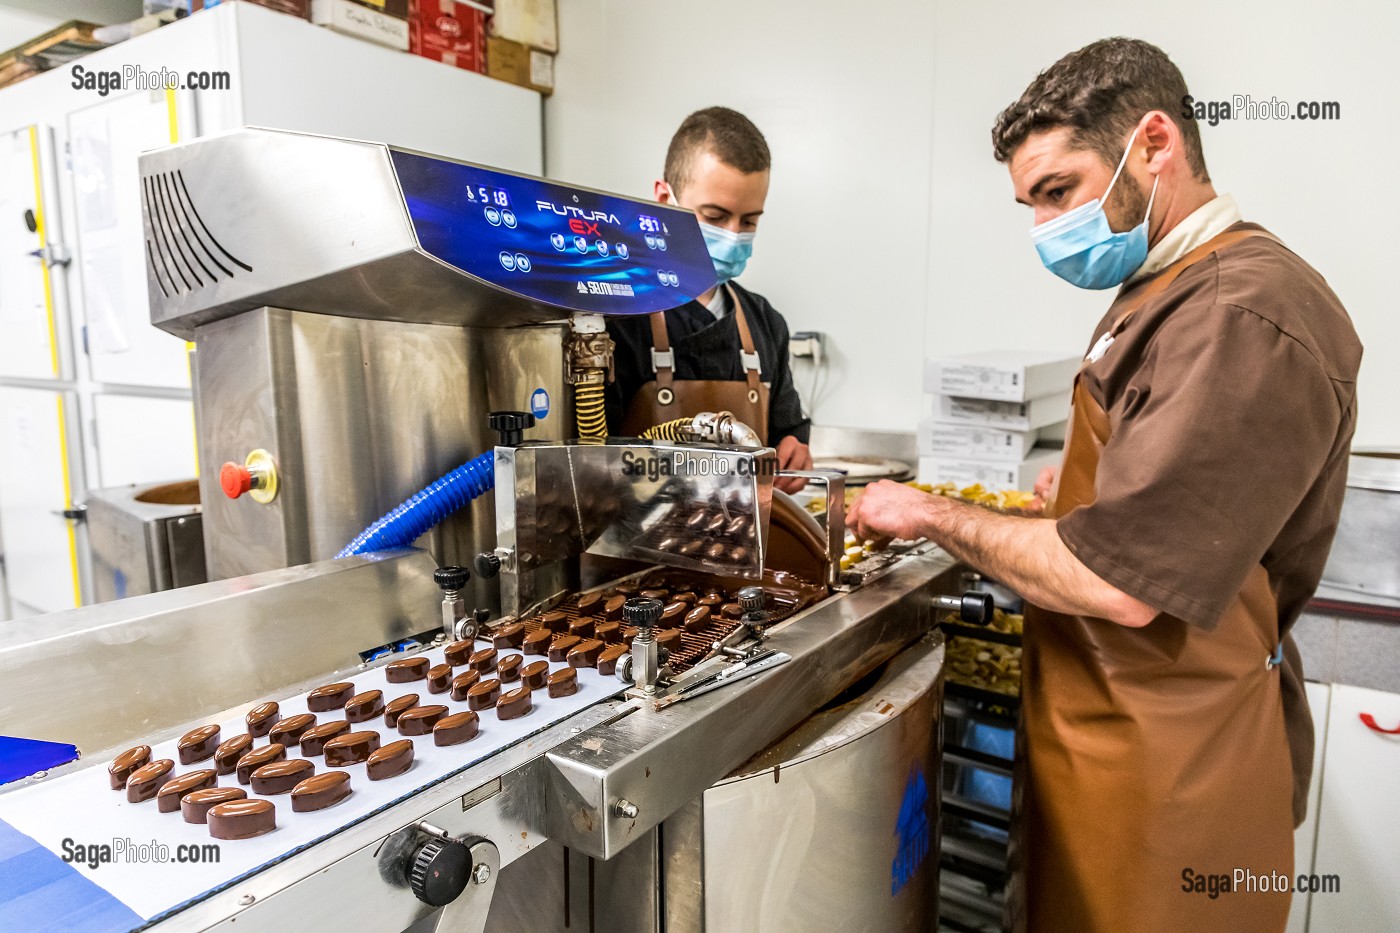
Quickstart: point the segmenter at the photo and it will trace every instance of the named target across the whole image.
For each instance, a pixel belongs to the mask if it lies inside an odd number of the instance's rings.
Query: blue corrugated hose
[[[407,546],[452,513],[494,487],[494,451],[488,451],[453,470],[414,495],[369,526],[336,556],[343,557],[390,548]]]

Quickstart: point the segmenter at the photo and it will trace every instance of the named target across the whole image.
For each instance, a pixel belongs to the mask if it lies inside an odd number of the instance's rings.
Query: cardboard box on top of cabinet
[[[488,31],[491,36],[506,39],[550,53],[558,52],[558,32],[555,0],[495,0],[494,13],[488,25]]]
[[[925,389],[931,393],[959,397],[1021,402],[1070,390],[1081,360],[1077,357],[1052,352],[996,350],[926,360]]]
[[[303,19],[309,19],[310,13],[310,0],[245,0],[254,4]],[[191,12],[215,7],[229,0],[191,0]]]
[[[414,54],[467,70],[484,74],[486,70],[486,14],[473,6],[448,0],[409,0],[409,50]]]
[[[491,77],[541,92],[546,95],[552,93],[554,86],[554,55],[510,40],[490,36],[487,40],[487,74]]]
[[[312,0],[310,21],[341,33],[403,51],[409,48],[408,23],[408,0]]]

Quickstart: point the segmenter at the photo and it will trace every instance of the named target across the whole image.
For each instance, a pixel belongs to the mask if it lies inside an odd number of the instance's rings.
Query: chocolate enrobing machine
[[[153,324],[192,341],[208,583],[18,622],[0,644],[0,733],[78,745],[81,760],[4,787],[0,825],[22,805],[105,788],[107,763],[126,746],[166,742],[203,723],[239,722],[250,706],[273,699],[292,709],[317,683],[381,681],[384,663],[468,638],[514,650],[528,634],[557,626],[551,646],[608,632],[615,650],[603,674],[593,655],[580,664],[583,704],[542,700],[509,739],[481,737],[423,758],[420,779],[313,831],[284,812],[254,866],[233,857],[252,840],[223,842],[227,870],[168,905],[150,896],[130,915],[163,929],[691,930],[736,928],[715,903],[754,904],[747,928],[795,928],[803,914],[851,929],[917,929],[935,915],[942,643],[932,629],[939,610],[961,608],[958,566],[928,543],[893,549],[841,573],[843,485],[839,474],[805,474],[826,500],[825,527],[774,489],[776,455],[722,413],[704,413],[651,439],[605,437],[597,407],[611,357],[600,314],[659,311],[686,302],[714,284],[713,268],[691,213],[370,143],[250,128],[145,154],[140,161]],[[712,790],[789,734],[838,758],[845,740],[812,725],[869,697],[883,756],[864,761],[848,801],[798,767],[772,771],[775,788],[790,781],[803,832],[772,808],[740,818],[752,841],[741,851]],[[158,837],[180,819],[148,808],[117,815],[113,828]],[[85,880],[131,906],[108,871],[86,870]],[[469,490],[446,507],[429,501],[445,482]],[[725,876],[715,860],[755,869]]]

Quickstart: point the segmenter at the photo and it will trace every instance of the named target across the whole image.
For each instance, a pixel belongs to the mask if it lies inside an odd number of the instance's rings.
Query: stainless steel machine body
[[[201,478],[210,576],[244,575],[21,623],[0,640],[0,733],[79,744],[86,757],[60,771],[104,766],[115,748],[174,737],[213,718],[236,721],[247,708],[362,669],[364,656],[415,649],[469,605],[504,603],[503,622],[563,595],[578,582],[585,552],[754,582],[768,566],[774,452],[770,448],[590,440],[572,441],[569,385],[582,359],[597,386],[597,325],[566,327],[566,314],[639,313],[680,304],[712,285],[714,270],[693,214],[372,144],[248,129],[143,155],[142,175],[153,322],[197,343],[195,374],[201,462],[207,472],[230,460],[234,498],[208,474]],[[937,691],[940,647],[924,643],[916,659],[896,660],[931,632],[940,598],[957,591],[960,575],[952,559],[927,544],[902,549],[833,590],[842,483],[831,481],[825,565],[809,583],[823,598],[768,625],[761,590],[737,594],[746,614],[705,661],[674,677],[659,652],[613,695],[238,877],[232,877],[155,918],[160,930],[477,929],[725,930],[731,923],[705,904],[728,893],[718,874],[686,874],[686,815],[711,788],[885,663],[913,664]],[[357,530],[446,470],[495,446],[496,489],[419,541],[432,547],[329,560]],[[414,895],[394,854],[430,839],[467,849],[471,873],[460,894],[439,912]],[[468,594],[433,579],[438,563],[478,551],[503,574]],[[698,556],[680,546],[717,536],[677,525],[700,504],[725,518],[725,548]],[[484,431],[493,408],[536,412],[536,428],[499,444]],[[881,792],[865,849],[885,859],[901,819]],[[902,916],[867,886],[853,886],[840,915]],[[938,856],[914,843],[907,850],[910,891],[931,889]],[[907,784],[914,744],[890,744],[894,783]],[[814,853],[773,841],[772,857],[805,863]],[[814,833],[844,832],[847,824],[814,814]],[[936,821],[936,792],[914,808]],[[71,703],[74,682],[96,702]],[[912,701],[898,728],[923,716]],[[0,791],[23,795],[38,777]],[[874,750],[889,727],[867,730]]]

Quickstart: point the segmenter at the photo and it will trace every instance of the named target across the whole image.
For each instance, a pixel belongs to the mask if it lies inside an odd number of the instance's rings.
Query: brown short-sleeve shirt
[[[1108,583],[1161,611],[1208,629],[1216,624],[1254,566],[1264,565],[1278,598],[1281,635],[1293,624],[1318,584],[1338,520],[1356,411],[1355,384],[1362,349],[1347,313],[1321,276],[1298,256],[1273,240],[1251,236],[1198,262],[1136,312],[1102,357],[1084,370],[1083,385],[1108,414],[1113,431],[1098,466],[1095,501],[1059,519],[1058,533],[1076,557]],[[1124,289],[1094,333],[1096,343],[1144,282]],[[1232,229],[1261,229],[1251,224],[1236,224]]]

